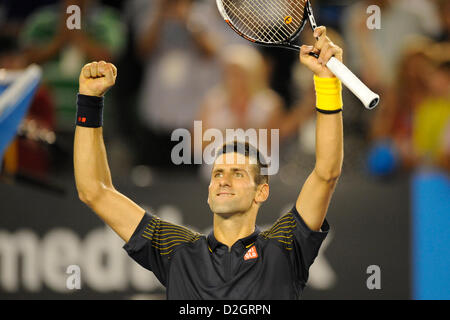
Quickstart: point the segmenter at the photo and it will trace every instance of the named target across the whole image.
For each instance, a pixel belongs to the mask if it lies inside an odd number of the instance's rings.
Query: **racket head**
[[[292,46],[291,44],[303,29],[307,21],[307,4],[308,0],[267,0],[263,1],[259,0],[216,0],[217,7],[223,18],[232,29],[239,35],[247,40],[261,45],[270,46]]]

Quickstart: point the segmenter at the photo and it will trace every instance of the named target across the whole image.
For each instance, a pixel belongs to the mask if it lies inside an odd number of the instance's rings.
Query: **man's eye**
[[[215,177],[216,177],[216,178],[221,176],[221,173],[217,173],[213,176]]]
[[[236,172],[235,175],[237,177],[243,177],[243,174],[239,172]]]

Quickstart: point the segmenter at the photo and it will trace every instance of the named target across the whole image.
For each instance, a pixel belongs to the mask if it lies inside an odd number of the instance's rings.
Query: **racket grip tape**
[[[380,99],[379,95],[373,92],[340,61],[333,56],[326,65],[329,70],[338,78],[342,81],[342,82],[351,92],[356,95],[366,108],[370,110],[376,107]]]

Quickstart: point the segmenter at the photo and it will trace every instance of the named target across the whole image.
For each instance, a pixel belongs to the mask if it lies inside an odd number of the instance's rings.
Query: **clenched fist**
[[[92,62],[87,64],[82,68],[79,79],[79,93],[85,95],[102,97],[106,92],[106,91],[114,85],[117,75],[117,68],[113,64],[103,61],[98,62]]]

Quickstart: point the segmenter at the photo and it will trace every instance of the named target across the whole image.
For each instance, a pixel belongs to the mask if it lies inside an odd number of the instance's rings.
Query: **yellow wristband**
[[[322,111],[326,113],[332,113],[336,112],[341,111],[343,106],[342,95],[342,88],[341,81],[336,78],[321,78],[315,75],[314,76],[314,80],[316,95],[316,107],[318,111]]]

